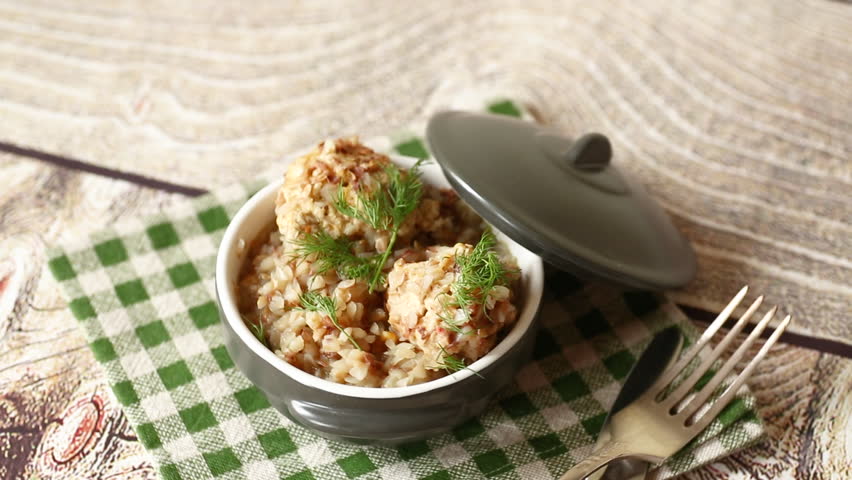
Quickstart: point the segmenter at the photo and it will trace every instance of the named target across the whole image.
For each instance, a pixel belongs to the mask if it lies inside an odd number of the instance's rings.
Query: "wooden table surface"
[[[250,3],[75,0],[63,2],[0,0],[0,206],[0,478],[157,478],[150,459],[135,438],[45,266],[45,248],[129,217],[139,217],[263,170],[281,170],[275,162],[285,154],[323,138],[354,133],[369,137],[412,125],[471,90],[511,96],[529,107],[539,120],[571,133],[599,130],[612,138],[619,162],[644,182],[695,246],[701,268],[694,283],[670,295],[701,325],[745,282],[796,315],[797,327],[775,348],[750,382],[771,440],[684,476],[690,478],[849,478],[852,464],[852,147],[852,4],[825,0],[737,2],[733,0],[615,2],[473,2],[299,3],[260,1]]]

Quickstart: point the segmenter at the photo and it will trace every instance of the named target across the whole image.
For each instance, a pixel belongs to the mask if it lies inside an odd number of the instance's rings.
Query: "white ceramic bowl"
[[[543,266],[540,258],[497,231],[498,241],[507,245],[517,261],[521,272],[518,321],[493,350],[467,368],[433,381],[406,387],[384,388],[359,387],[334,383],[309,374],[284,361],[257,340],[243,321],[238,311],[236,291],[239,273],[248,249],[239,247],[241,239],[247,245],[275,221],[274,202],[281,180],[265,187],[240,208],[228,227],[220,244],[216,264],[216,289],[227,348],[239,369],[266,394],[271,404],[294,421],[327,437],[355,441],[398,443],[421,438],[447,430],[482,411],[493,394],[512,380],[516,371],[529,359],[536,330],[535,320],[543,292]],[[442,188],[450,188],[439,167],[433,163],[422,167],[423,182]],[[406,157],[392,156],[393,161],[403,167],[411,167],[415,160]]]

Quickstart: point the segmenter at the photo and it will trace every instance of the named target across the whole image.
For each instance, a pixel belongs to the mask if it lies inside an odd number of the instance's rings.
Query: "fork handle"
[[[623,442],[611,441],[604,444],[590,455],[573,467],[562,476],[559,480],[581,480],[604,466],[613,460],[626,456],[630,456],[633,452],[626,449],[627,445]]]

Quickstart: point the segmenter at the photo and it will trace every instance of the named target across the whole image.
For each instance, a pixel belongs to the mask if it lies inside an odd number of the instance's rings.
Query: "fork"
[[[711,396],[746,353],[749,348],[765,329],[776,313],[777,307],[771,308],[732,355],[694,395],[690,395],[698,383],[736,337],[762,303],[763,297],[758,297],[725,336],[691,373],[686,369],[727,320],[748,292],[748,286],[742,288],[702,334],[694,346],[675,363],[665,370],[654,384],[639,398],[613,416],[610,425],[611,439],[562,476],[560,480],[580,480],[613,460],[624,457],[631,457],[658,464],[678,451],[710,424],[730,401],[792,320],[788,314],[778,325],[760,350],[717,400],[707,403]],[[685,375],[685,379],[675,386],[671,383]]]

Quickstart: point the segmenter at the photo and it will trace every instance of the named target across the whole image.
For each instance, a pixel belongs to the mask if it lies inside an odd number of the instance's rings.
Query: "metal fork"
[[[654,463],[660,463],[683,447],[709,425],[732,399],[757,365],[780,336],[792,319],[789,315],[782,320],[760,350],[717,400],[708,405],[708,400],[767,326],[775,314],[777,307],[770,309],[734,353],[712,377],[693,397],[689,394],[736,337],[763,301],[763,296],[757,298],[729,332],[686,378],[673,388],[671,383],[684,375],[690,363],[724,324],[748,292],[748,286],[742,288],[705,331],[694,346],[675,363],[663,372],[658,380],[638,399],[613,416],[610,425],[611,439],[561,477],[561,480],[579,480],[618,458],[631,457]]]

